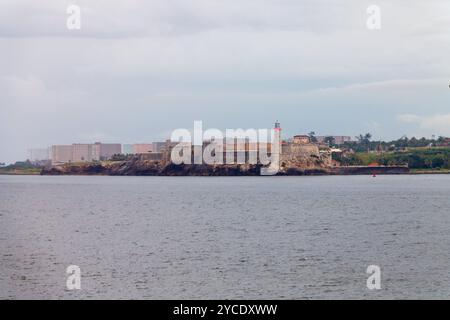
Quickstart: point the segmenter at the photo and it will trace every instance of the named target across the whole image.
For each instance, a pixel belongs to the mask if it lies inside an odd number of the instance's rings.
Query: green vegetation
[[[435,172],[445,172],[450,170],[450,139],[443,137],[432,139],[422,138],[418,139],[414,137],[410,138],[404,136],[399,139],[391,141],[372,141],[372,135],[368,133],[356,136],[357,141],[347,142],[339,146],[335,145],[333,139],[326,139],[326,143],[330,146],[339,147],[343,152],[342,154],[334,153],[332,158],[344,166],[355,166],[359,165],[363,166],[374,165],[374,164],[387,166],[406,165],[414,172],[428,172],[431,170]]]
[[[338,154],[333,154],[334,159],[344,165],[369,165],[375,163],[381,165],[407,165],[412,169],[450,169],[450,147],[431,147],[429,148],[411,148],[407,150],[401,151],[375,152],[362,152]]]
[[[324,140],[325,143],[331,146],[335,144],[335,139],[331,136],[326,136]]]
[[[39,166],[34,165],[34,164],[29,161],[25,161],[23,162],[17,162],[14,164],[0,168],[0,174],[13,175],[36,175],[40,174],[42,168]]]
[[[314,143],[317,143],[316,133],[313,131],[312,131],[307,135],[310,137],[310,141]]]
[[[440,137],[436,139],[428,139],[423,137],[419,139],[414,137],[410,138],[404,136],[399,139],[391,141],[373,141],[371,133],[367,133],[356,136],[357,141],[347,142],[339,146],[343,148],[350,149],[356,152],[381,151],[396,151],[405,150],[409,148],[414,148],[435,147],[448,145],[448,138]]]

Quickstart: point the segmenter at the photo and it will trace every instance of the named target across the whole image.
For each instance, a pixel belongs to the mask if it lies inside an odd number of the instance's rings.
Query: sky
[[[60,144],[103,142],[138,143],[166,140],[176,128],[192,129],[194,120],[201,120],[205,129],[271,128],[276,119],[281,122],[284,137],[314,131],[319,135],[355,135],[370,132],[374,139],[394,139],[405,135],[412,137],[450,136],[450,0],[265,0],[161,0],[155,1],[121,0],[0,0],[0,163],[26,159],[28,149]],[[72,4],[80,7],[81,29],[67,29],[67,9]],[[371,15],[366,11],[371,4],[380,7],[380,29],[372,30],[366,26]]]

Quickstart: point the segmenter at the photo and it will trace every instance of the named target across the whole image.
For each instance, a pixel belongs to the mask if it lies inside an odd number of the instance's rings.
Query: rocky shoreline
[[[260,176],[261,165],[238,164],[210,165],[203,164],[199,165],[177,165],[170,162],[133,159],[128,161],[106,162],[105,163],[99,162],[72,164],[66,164],[58,166],[54,166],[42,169],[41,175],[96,175],[119,176]],[[383,167],[385,166],[373,167],[356,166],[354,167],[311,167],[307,168],[295,167],[283,167],[277,175],[282,176],[323,175],[352,175],[383,174],[410,174],[409,167],[401,166]]]

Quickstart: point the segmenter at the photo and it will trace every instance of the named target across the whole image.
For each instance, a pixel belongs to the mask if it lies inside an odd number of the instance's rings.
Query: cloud
[[[31,98],[41,96],[46,92],[46,86],[42,80],[34,76],[19,77],[19,76],[14,75],[9,77],[0,77],[0,89],[6,89],[4,93],[10,94],[12,97],[19,98]]]
[[[399,121],[411,124],[417,124],[420,128],[429,133],[446,136],[450,136],[450,113],[446,114],[438,114],[426,116],[421,116],[414,114],[402,114],[397,117]]]
[[[402,114],[397,116],[398,120],[399,120],[406,123],[420,123],[421,119],[419,116],[412,114]]]
[[[269,0],[265,1],[253,0],[174,0],[170,1],[154,0],[95,0],[59,0],[2,0],[0,14],[0,37],[77,37],[110,38],[162,36],[180,36],[188,34],[207,32],[220,29],[266,31],[272,30],[306,31],[316,33],[331,33],[341,30],[348,30],[361,27],[365,29],[367,16],[366,9],[374,1],[364,0],[331,1],[325,0]],[[391,33],[402,33],[415,37],[442,34],[450,22],[447,16],[441,14],[450,8],[447,0],[430,0],[425,3],[418,1],[401,1],[377,0],[382,12],[382,28]],[[65,26],[67,17],[66,8],[73,4],[80,6],[82,15],[82,29],[77,32],[68,32]]]

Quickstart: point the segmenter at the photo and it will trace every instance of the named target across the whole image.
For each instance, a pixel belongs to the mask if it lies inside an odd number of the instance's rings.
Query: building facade
[[[52,164],[62,164],[64,163],[73,162],[73,149],[72,145],[53,145],[52,148],[51,156]]]
[[[153,142],[152,144],[152,148],[153,152],[162,152],[165,148],[166,150],[166,147],[167,143],[165,142]]]
[[[72,161],[70,162],[82,162],[89,161],[98,160],[96,154],[94,154],[94,145],[90,144],[73,144],[72,147]]]
[[[134,144],[133,147],[134,154],[140,154],[151,153],[153,150],[153,144],[147,143],[141,143],[139,144]]]
[[[108,143],[104,143],[96,142],[94,145],[94,150],[96,157],[97,155],[99,156],[94,159],[97,160],[106,160],[111,159],[112,155],[120,154],[122,150],[122,145],[120,144]]]
[[[120,154],[122,149],[121,144],[105,144],[97,142],[93,144],[83,144],[61,145],[55,145],[51,147],[51,156],[52,164],[61,164],[73,162],[85,162],[107,160],[111,158],[115,154]]]
[[[316,138],[318,143],[325,143],[326,138],[329,137],[333,138],[334,142],[334,144],[339,145],[341,145],[347,142],[351,142],[352,140],[353,139],[349,136],[333,136],[329,135],[331,136],[317,136]]]
[[[311,140],[309,136],[307,135],[295,135],[293,138],[293,143],[296,144],[307,144],[311,143]]]

